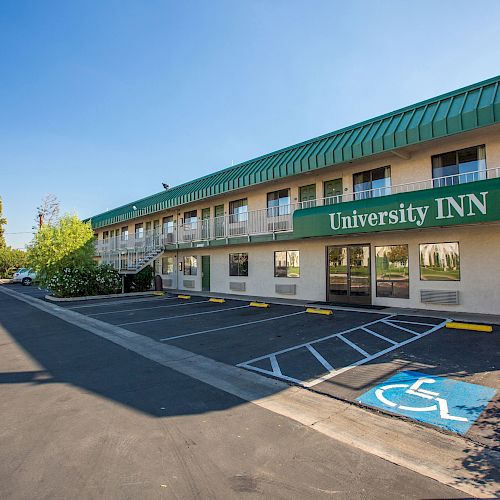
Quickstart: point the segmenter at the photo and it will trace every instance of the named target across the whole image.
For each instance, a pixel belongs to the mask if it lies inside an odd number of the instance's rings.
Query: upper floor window
[[[194,210],[193,211],[189,211],[184,213],[184,226],[187,228],[196,229],[197,221],[197,212],[198,211]]]
[[[163,233],[166,234],[170,234],[174,232],[174,225],[173,216],[168,216],[163,218]],[[155,221],[155,223],[157,222],[159,221]]]
[[[432,174],[434,187],[440,187],[480,180],[486,179],[486,161],[485,146],[481,145],[432,156]]]
[[[245,197],[244,199],[237,200],[230,202],[229,206],[230,218],[230,223],[240,222],[244,222],[248,221],[248,201]]]
[[[102,236],[103,241],[107,241],[109,237],[109,232],[107,231],[103,231]]]
[[[143,223],[140,223],[135,225],[135,237],[138,238],[143,238],[144,234],[144,230]]]
[[[121,240],[124,241],[128,240],[128,226],[126,226],[121,228]]]
[[[290,214],[290,189],[283,189],[277,191],[271,192],[267,194],[267,204],[268,212],[267,210],[268,217],[272,217],[280,215],[286,215]]]
[[[357,173],[353,175],[354,197],[355,200],[365,199],[374,197],[383,196],[391,194],[391,170],[390,166],[383,167],[367,171]]]

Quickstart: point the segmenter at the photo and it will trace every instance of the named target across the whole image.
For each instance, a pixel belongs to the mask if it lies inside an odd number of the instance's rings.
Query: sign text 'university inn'
[[[294,213],[294,236],[304,237],[373,232],[466,224],[494,221],[500,220],[500,178],[482,181],[445,187],[438,190],[432,189],[391,195],[380,198],[373,198],[299,210]]]

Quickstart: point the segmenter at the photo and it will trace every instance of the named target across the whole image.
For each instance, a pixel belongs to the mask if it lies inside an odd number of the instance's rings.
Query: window
[[[343,186],[342,178],[333,180],[325,181],[323,187],[324,204],[329,205],[342,202]]]
[[[189,257],[184,257],[184,275],[189,275],[196,276],[197,274],[197,258],[193,256],[187,256]]]
[[[275,269],[274,274],[275,277],[300,277],[300,264],[299,251],[276,251],[274,255],[275,264],[274,265]]]
[[[144,234],[144,230],[142,222],[138,224],[135,224],[135,237],[136,239],[141,238],[143,238]]]
[[[248,253],[234,253],[229,255],[229,276],[243,276],[248,277]]]
[[[459,246],[458,242],[452,242],[450,243],[433,243],[420,245],[420,279],[426,281],[460,281],[460,267]]]
[[[196,229],[197,223],[197,212],[198,211],[194,210],[193,211],[189,211],[184,213],[184,227],[187,229]]]
[[[166,234],[170,234],[174,232],[174,225],[173,216],[166,216],[168,217],[163,217],[163,233]]]
[[[376,259],[376,292],[378,297],[409,298],[409,277],[408,254],[408,245],[393,245],[389,246],[375,247]]]
[[[108,240],[109,236],[109,232],[107,231],[103,231],[102,236],[103,241],[106,242]]]
[[[121,228],[121,240],[124,241],[128,240],[128,226],[126,226]]]
[[[242,222],[246,222],[248,219],[248,202],[246,198],[230,202],[229,206],[230,214],[230,223]]]
[[[267,194],[267,206],[268,210],[267,213],[268,217],[274,217],[280,215],[286,215],[290,214],[290,193],[289,189],[283,189],[277,191],[271,192]]]
[[[162,257],[162,274],[173,274],[174,270],[174,261],[173,256]]]
[[[432,173],[434,181],[434,187],[440,187],[480,180],[486,179],[486,163],[485,146],[482,145],[432,156]]]
[[[391,194],[391,172],[390,165],[372,170],[357,173],[353,175],[354,195],[354,199],[358,200],[387,195]]]

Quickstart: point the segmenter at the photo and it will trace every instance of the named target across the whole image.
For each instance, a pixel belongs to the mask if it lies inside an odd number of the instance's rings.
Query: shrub
[[[94,264],[93,266],[78,268],[65,268],[58,270],[51,275],[47,282],[47,286],[56,297],[69,297],[101,295],[121,292],[121,278],[117,271],[110,266],[105,265],[99,266]]]
[[[138,273],[134,275],[127,275],[125,278],[125,292],[139,292],[146,291],[150,290],[152,286],[153,276],[154,272],[152,266],[147,266]]]

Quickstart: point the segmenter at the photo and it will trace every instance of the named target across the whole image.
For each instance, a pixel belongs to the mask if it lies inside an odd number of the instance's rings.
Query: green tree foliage
[[[52,277],[59,273],[63,268],[80,269],[90,268],[96,265],[93,258],[95,252],[93,231],[90,224],[80,221],[77,216],[65,215],[52,225],[43,225],[35,235],[33,240],[28,247],[27,259],[29,264],[37,273],[42,285],[46,285]]]
[[[2,200],[0,197],[0,248],[5,248],[6,246],[5,238],[4,233],[4,227],[7,223],[7,219],[3,217],[3,209]]]
[[[26,258],[26,252],[6,246],[0,246],[0,278],[12,278],[14,271],[19,268],[24,266]]]

